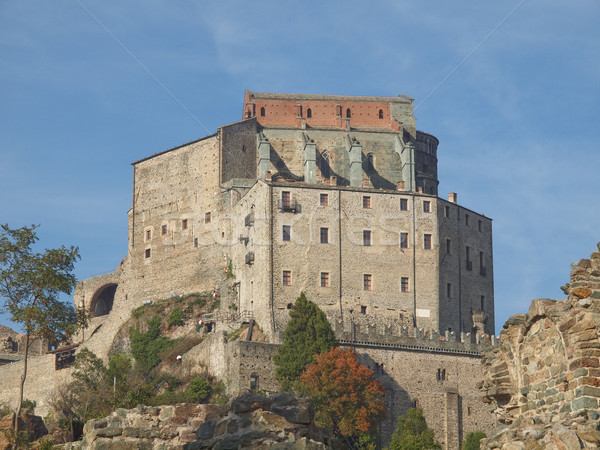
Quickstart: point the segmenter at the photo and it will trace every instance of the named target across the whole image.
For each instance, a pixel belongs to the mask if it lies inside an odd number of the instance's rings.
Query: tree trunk
[[[26,335],[26,340],[24,358],[24,363],[23,372],[21,376],[21,382],[20,387],[19,400],[17,410],[15,416],[15,421],[14,425],[15,437],[18,441],[19,425],[19,420],[21,412],[23,400],[24,390],[24,386],[27,375],[28,352],[30,340],[30,335],[28,332]]]

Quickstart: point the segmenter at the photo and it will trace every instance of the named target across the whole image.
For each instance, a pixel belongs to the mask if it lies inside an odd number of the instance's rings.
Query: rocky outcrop
[[[211,405],[181,404],[157,407],[140,406],[131,410],[118,409],[105,418],[90,421],[85,424],[83,440],[65,445],[64,449],[116,449],[120,450],[147,449],[173,450],[258,448],[272,447],[302,449],[321,449],[337,447],[329,433],[313,425],[313,410],[307,399],[297,397],[289,393],[282,393],[267,397],[246,393],[223,406]]]
[[[533,301],[527,314],[518,314],[509,318],[500,334],[500,345],[484,352],[485,377],[480,386],[503,427],[485,441],[481,448],[531,449],[546,448],[597,448],[600,444],[600,402],[600,341],[599,337],[600,311],[600,246],[589,258],[572,265],[570,282],[562,288],[569,297],[565,300],[538,299]]]
[[[27,413],[22,413],[19,419],[19,430],[23,432],[27,435],[27,439],[32,442],[48,434],[48,432],[42,418],[39,416]],[[14,425],[14,420],[15,414],[13,413],[0,418],[0,450],[3,450],[12,448],[11,439],[10,439]]]

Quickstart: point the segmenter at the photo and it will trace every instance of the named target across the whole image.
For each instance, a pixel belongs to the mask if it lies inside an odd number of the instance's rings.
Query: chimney
[[[369,187],[370,185],[369,179],[365,178],[362,181],[362,187]]]
[[[449,198],[448,196],[449,202],[456,204],[457,202],[457,193],[452,192],[450,193],[449,194]]]
[[[270,181],[272,180],[272,176],[271,171],[266,171],[265,174],[265,180]]]
[[[423,187],[418,187],[417,190],[418,193],[423,193]]]
[[[332,186],[336,186],[337,184],[337,177],[335,176],[331,176],[329,180],[330,181],[330,185]]]
[[[398,181],[397,186],[397,190],[400,191],[404,191],[405,189],[405,182],[403,181]]]

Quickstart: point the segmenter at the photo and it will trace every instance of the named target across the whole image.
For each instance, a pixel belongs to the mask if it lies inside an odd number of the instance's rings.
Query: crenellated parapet
[[[422,328],[412,327],[400,324],[365,323],[345,322],[338,321],[335,325],[335,333],[339,344],[357,346],[369,346],[391,348],[397,348],[407,350],[446,353],[457,353],[479,355],[483,349],[497,344],[496,336],[487,335],[474,335],[464,332],[458,333],[447,331],[443,335],[432,329],[426,330]]]

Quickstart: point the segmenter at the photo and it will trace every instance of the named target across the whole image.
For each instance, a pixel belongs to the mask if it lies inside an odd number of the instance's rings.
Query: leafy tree
[[[314,302],[308,301],[303,292],[291,308],[290,313],[291,320],[284,331],[283,343],[273,359],[276,366],[276,378],[281,381],[284,390],[288,390],[294,381],[298,380],[307,365],[315,361],[314,355],[329,351],[335,344],[335,335],[325,315]]]
[[[398,421],[398,425],[396,430],[392,437],[390,446],[390,450],[411,450],[434,449],[441,449],[440,444],[436,442],[433,430],[428,429],[426,422],[421,409],[416,409],[412,408],[408,410],[407,417],[400,417]]]
[[[70,294],[75,285],[74,264],[79,257],[78,247],[47,249],[40,253],[34,253],[32,247],[38,239],[35,226],[12,229],[7,225],[2,225],[0,235],[0,297],[3,301],[1,310],[9,315],[10,319],[21,326],[25,335],[25,344],[23,364],[16,417],[20,415],[23,402],[24,387],[27,376],[29,346],[34,339],[38,338],[53,342],[65,341],[80,327],[85,326],[85,314],[78,315],[74,307],[59,300],[60,293]],[[15,419],[15,431],[18,435],[19,421]]]
[[[476,431],[474,432],[469,432],[466,436],[465,440],[463,442],[462,446],[462,450],[480,450],[480,440],[486,437],[486,434],[482,431]]]
[[[206,399],[210,394],[212,390],[211,383],[207,379],[199,377],[195,377],[190,383],[188,390],[191,400],[196,401],[201,401]]]
[[[312,400],[315,410],[315,421],[318,425],[332,429],[338,434],[344,436],[358,436],[362,433],[369,433],[374,431],[378,420],[385,416],[385,405],[382,399],[384,392],[383,386],[373,378],[373,372],[358,362],[356,352],[351,349],[332,348],[329,352],[315,356],[315,363],[309,365],[301,377],[301,391]]]

